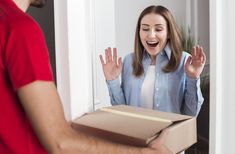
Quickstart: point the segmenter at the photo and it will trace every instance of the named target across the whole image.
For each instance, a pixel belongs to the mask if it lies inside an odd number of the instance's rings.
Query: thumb
[[[160,143],[161,142],[163,144],[165,142],[166,138],[168,135],[169,134],[169,130],[168,129],[164,129],[164,131],[163,129],[161,133],[158,137]]]
[[[103,66],[105,63],[103,59],[102,55],[99,55],[100,61]]]
[[[187,69],[190,65],[192,62],[192,57],[190,55],[186,61],[185,66],[185,70],[187,70]]]
[[[151,142],[150,142],[149,146],[153,148],[158,145],[159,145],[163,146],[167,137],[169,133],[169,130],[167,129],[166,129],[162,130],[162,131],[156,139]]]
[[[122,60],[121,56],[118,60],[118,65],[121,69],[122,67]]]
[[[189,56],[186,61],[185,65],[190,65],[192,61],[192,57],[190,56]]]

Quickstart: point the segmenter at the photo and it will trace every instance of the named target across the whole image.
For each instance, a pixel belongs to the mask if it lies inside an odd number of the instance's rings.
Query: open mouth
[[[160,42],[152,41],[146,41],[147,45],[152,48],[157,46],[159,43]]]

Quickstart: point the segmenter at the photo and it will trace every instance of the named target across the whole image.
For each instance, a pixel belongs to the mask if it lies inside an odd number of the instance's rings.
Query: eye
[[[147,28],[142,28],[143,31],[149,31],[149,29]]]
[[[163,30],[162,28],[156,28],[155,31],[159,32]]]

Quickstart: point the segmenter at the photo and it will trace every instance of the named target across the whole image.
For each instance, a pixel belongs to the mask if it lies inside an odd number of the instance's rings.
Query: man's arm
[[[132,154],[136,154],[153,153],[157,154],[170,153],[164,145],[163,141],[164,139],[164,134],[158,139],[153,142],[149,147],[145,148],[140,148],[122,145],[113,143],[99,139],[89,136],[77,131],[73,130],[69,123],[65,119],[63,110],[60,99],[55,86],[53,82],[40,81],[36,81],[18,89],[18,95],[22,104],[41,143],[46,148],[49,153],[59,153],[71,154],[75,153],[77,154],[81,153],[92,154],[102,154],[106,153],[119,154],[127,153]]]

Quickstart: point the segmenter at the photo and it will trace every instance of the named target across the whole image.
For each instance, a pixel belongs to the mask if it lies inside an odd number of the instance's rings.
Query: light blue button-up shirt
[[[168,73],[163,72],[162,69],[168,62],[170,58],[171,54],[171,50],[169,44],[164,48],[164,50],[159,53],[156,58],[156,78],[154,87],[154,102],[153,109],[161,111],[170,112],[188,115],[193,116],[197,116],[199,112],[204,99],[201,92],[200,85],[200,79],[193,79],[187,76],[185,72],[184,65],[189,54],[184,51],[178,68],[176,71]],[[147,53],[145,53],[142,61],[144,69],[144,74],[138,78],[133,75],[133,69],[132,65],[133,61],[133,52],[124,58],[121,79],[121,85],[119,79],[107,81],[107,83],[112,105],[117,105],[124,104],[133,106],[137,106],[141,107],[142,102],[141,97],[141,90],[142,86],[148,67],[151,63],[151,59]]]

